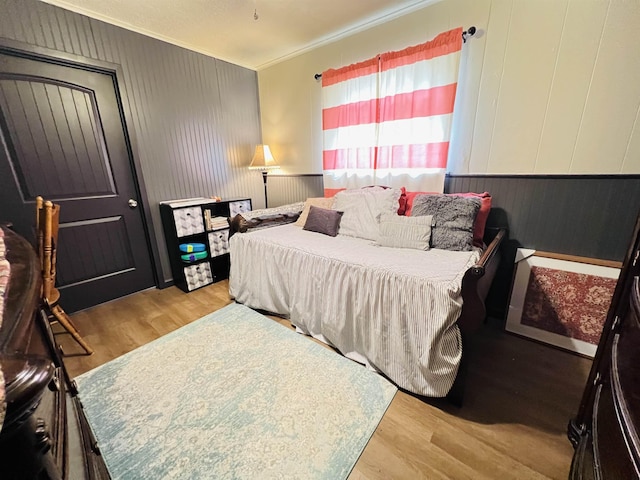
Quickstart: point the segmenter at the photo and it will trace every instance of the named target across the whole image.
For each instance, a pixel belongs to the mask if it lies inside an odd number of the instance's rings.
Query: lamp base
[[[267,177],[268,171],[266,170],[264,170],[260,173],[262,173],[264,188],[265,208],[268,208],[267,189]]]

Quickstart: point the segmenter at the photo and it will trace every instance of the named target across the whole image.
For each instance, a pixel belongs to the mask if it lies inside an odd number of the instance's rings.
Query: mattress
[[[342,235],[332,238],[291,224],[234,235],[230,241],[231,268],[229,282],[231,296],[247,306],[287,316],[301,332],[316,337],[338,349],[341,353],[386,375],[400,387],[421,395],[437,397],[445,396],[453,384],[461,358],[461,337],[456,323],[462,308],[461,285],[465,271],[479,260],[480,250],[457,252],[434,249],[427,251],[376,246],[375,242]]]

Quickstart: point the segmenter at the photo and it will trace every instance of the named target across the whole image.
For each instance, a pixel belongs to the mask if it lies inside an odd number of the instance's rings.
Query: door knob
[[[138,205],[137,201],[133,199],[129,199],[128,202],[129,207],[132,208],[132,209],[137,207]]]

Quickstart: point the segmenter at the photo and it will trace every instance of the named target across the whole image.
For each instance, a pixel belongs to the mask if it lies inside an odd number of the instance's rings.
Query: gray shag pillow
[[[309,211],[306,221],[303,227],[304,230],[312,231],[334,237],[337,235],[343,212],[317,207],[311,205]]]
[[[440,194],[441,195],[419,195],[415,197],[412,209],[411,216],[418,216],[433,215],[433,224],[431,232],[431,248],[459,251],[469,251],[473,249],[473,229],[475,220],[482,201],[478,198],[464,197]]]

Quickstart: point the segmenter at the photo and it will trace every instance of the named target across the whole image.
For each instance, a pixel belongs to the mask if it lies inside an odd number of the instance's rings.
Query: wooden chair
[[[59,305],[60,291],[55,287],[56,271],[56,252],[58,236],[59,216],[60,206],[49,201],[45,201],[39,195],[36,199],[36,231],[39,255],[43,277],[42,296],[45,304],[49,310],[51,321],[57,321],[74,339],[85,351],[90,356],[94,351],[83,339],[69,317]]]

